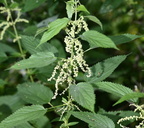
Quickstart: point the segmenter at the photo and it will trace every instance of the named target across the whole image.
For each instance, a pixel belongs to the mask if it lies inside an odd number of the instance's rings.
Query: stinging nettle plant
[[[67,17],[57,19],[45,26],[38,29],[35,36],[30,36],[18,33],[17,26],[16,26],[18,22],[24,22],[28,23],[28,20],[21,18],[21,10],[16,5],[14,1],[9,7],[7,0],[3,0],[3,4],[0,8],[1,14],[6,14],[6,21],[2,21],[0,24],[0,28],[2,29],[0,36],[1,40],[5,38],[4,34],[8,31],[8,28],[12,26],[13,28],[14,37],[13,42],[17,42],[19,47],[21,60],[12,65],[8,70],[18,70],[26,72],[25,75],[30,77],[30,82],[27,77],[26,81],[17,85],[17,92],[11,96],[0,97],[0,105],[4,104],[10,107],[12,114],[6,116],[0,123],[0,128],[46,128],[59,127],[61,128],[78,127],[85,122],[89,128],[119,128],[131,124],[135,120],[142,121],[134,127],[138,128],[144,128],[144,118],[143,116],[144,112],[143,105],[139,105],[139,98],[144,97],[143,93],[131,89],[123,85],[110,82],[104,80],[111,75],[116,68],[125,60],[128,55],[120,55],[109,58],[90,66],[85,59],[85,54],[92,49],[101,48],[111,48],[119,51],[117,45],[128,42],[144,36],[125,34],[114,36],[107,36],[95,30],[90,30],[87,23],[87,19],[97,24],[103,29],[102,23],[100,21],[97,17],[90,15],[90,13],[83,4],[81,4],[79,0],[70,0],[66,2],[66,7]],[[100,110],[95,110],[96,102],[96,90],[104,91],[120,98],[114,105],[119,104],[127,100],[131,105],[137,108],[132,111],[119,111],[107,112],[101,108]],[[47,42],[53,40],[57,34],[61,34],[60,31],[65,32],[65,36],[63,39],[66,54],[65,58],[61,56],[60,48],[62,45],[58,47]],[[36,2],[32,5],[36,7],[44,1],[40,0]],[[84,50],[84,42],[87,42],[88,49]],[[17,13],[15,20],[12,15],[13,11]],[[46,75],[46,81],[41,79],[41,77]],[[57,114],[51,117],[50,113],[54,113]],[[23,9],[29,11],[29,6]],[[51,89],[54,87],[54,95]],[[29,52],[25,54],[24,50]],[[52,124],[56,121],[56,125]],[[122,123],[126,121],[126,125]],[[12,106],[9,101],[9,99],[12,103]],[[78,79],[82,76],[81,80]],[[52,69],[52,71],[48,70]]]

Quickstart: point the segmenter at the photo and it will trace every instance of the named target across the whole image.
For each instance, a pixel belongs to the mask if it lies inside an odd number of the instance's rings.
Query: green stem
[[[22,48],[20,40],[19,39],[17,40],[19,49],[23,59],[25,59],[25,56],[23,51]],[[16,38],[20,37],[18,35],[18,33],[16,27],[13,21],[12,16],[11,17],[11,18],[13,25],[12,24],[15,34]]]
[[[26,59],[22,48],[20,39],[17,37],[19,37],[15,24],[11,14],[11,11],[10,13],[10,17],[14,31],[16,39],[19,39],[17,41],[19,49],[23,59]],[[29,75],[31,82],[34,82],[32,75],[31,76],[30,71],[31,70],[27,69],[27,72]],[[8,7],[7,0],[4,0],[6,7]]]
[[[77,19],[77,0],[75,0],[75,22]]]
[[[60,104],[62,105],[54,106],[53,106],[49,108],[47,108],[47,110],[56,109],[54,108],[65,106],[67,104]]]

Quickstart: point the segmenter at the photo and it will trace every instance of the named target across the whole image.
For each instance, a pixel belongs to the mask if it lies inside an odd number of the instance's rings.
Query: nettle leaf
[[[11,69],[18,69],[16,70],[20,69],[33,68],[37,68],[46,66],[52,63],[56,60],[56,58],[53,53],[49,52],[39,52],[39,53],[31,55],[28,59],[22,60],[18,62],[11,67]]]
[[[144,35],[139,35],[125,34],[121,34],[123,35],[109,36],[109,38],[117,45],[129,42],[138,38],[144,37]]]
[[[27,0],[24,2],[25,4],[23,11],[25,12],[30,11],[38,7],[47,0]]]
[[[13,127],[14,128],[35,128],[32,126],[27,122],[25,123],[24,123],[20,125]]]
[[[118,65],[126,59],[127,55],[122,55],[118,56],[115,56],[111,58],[109,58],[103,61],[98,63],[95,65],[91,67],[92,75],[92,77],[85,77],[85,79],[88,83],[92,83],[99,82],[105,79],[112,74],[112,73],[118,66]]]
[[[43,106],[39,105],[34,105],[30,106],[26,106],[20,109],[19,109],[15,112],[9,116],[4,120],[0,123],[0,128],[9,128],[19,125],[28,121],[33,120],[39,118],[44,115],[47,111]]]
[[[47,118],[49,117],[43,116],[39,118],[34,120],[30,121],[30,124],[33,124],[31,125],[36,127],[34,128],[52,128],[51,125],[51,123],[49,119]]]
[[[90,47],[98,47],[107,48],[111,48],[118,49],[112,40],[108,37],[103,34],[93,30],[91,30],[84,32],[81,36],[80,35],[81,39],[87,41],[90,45]]]
[[[69,1],[67,2],[66,3],[66,7],[68,18],[71,19],[74,12],[74,1]]]
[[[86,8],[84,5],[81,5],[77,7],[77,11],[81,11],[86,12],[89,14],[90,13]]]
[[[0,63],[1,63],[9,58],[7,56],[6,53],[0,52]]]
[[[49,27],[47,25],[46,27],[42,27],[37,30],[35,36],[35,37],[47,30],[48,30]]]
[[[132,100],[134,98],[144,98],[144,93],[134,92],[130,93],[129,93],[120,98],[114,105],[120,104],[121,103],[125,101]]]
[[[44,104],[47,104],[52,99],[53,93],[50,89],[50,88],[47,87],[43,85],[36,83],[26,83],[18,85],[17,90],[18,88],[18,93],[23,100],[28,103],[35,104],[42,104],[40,105]]]
[[[52,39],[50,42],[51,45],[58,49],[58,57],[65,58],[66,58],[66,53],[64,49],[63,45],[60,41],[56,39]]]
[[[127,116],[127,117],[132,116],[139,116],[139,114],[133,111],[112,111],[108,112],[104,111],[105,112],[100,113],[102,112],[98,113],[106,116],[111,119],[112,119],[116,126],[116,128],[122,128],[118,125],[120,124],[117,124],[117,122],[118,120]],[[128,120],[130,121],[125,122],[125,125],[127,125],[133,122],[133,120]]]
[[[49,28],[49,23],[55,21],[57,18],[58,20],[58,15],[54,15],[54,16],[49,17],[43,20],[37,24],[37,26],[38,28],[47,27]]]
[[[20,108],[24,106],[25,102],[21,100],[21,99],[16,93],[15,95],[11,95],[1,96],[0,99],[0,106],[5,105],[9,107],[12,111],[13,112]]]
[[[89,112],[72,112],[72,115],[77,118],[87,123],[91,126],[95,128],[115,128],[115,125],[112,120],[107,117],[102,115]]]
[[[49,28],[43,35],[40,41],[40,44],[38,46],[46,42],[52,38],[60,32],[62,28],[63,30],[64,26],[65,28],[66,26],[69,21],[69,19],[67,18],[61,18],[63,19],[58,19],[54,21],[49,24]]]
[[[82,82],[84,83],[79,83],[76,85],[71,85],[69,89],[69,91],[75,101],[83,107],[91,111],[94,111],[95,97],[94,90],[92,86],[90,84],[86,83]]]
[[[40,40],[36,38],[32,37],[34,36],[29,36],[23,35],[21,36],[22,44],[22,45],[29,53],[34,54],[38,53],[39,52],[48,52],[57,53],[58,51],[55,47],[48,43],[43,44],[38,47],[36,46],[39,44]]]
[[[89,15],[90,16],[85,16],[83,17],[87,18],[92,21],[98,24],[101,28],[102,30],[103,28],[101,21],[97,18],[97,17]]]
[[[6,44],[0,43],[0,53],[3,53],[7,52],[11,53],[15,53],[17,51],[15,49]]]
[[[110,93],[116,96],[121,97],[127,94],[132,93],[134,93],[132,92],[134,91],[129,88],[119,84],[108,82],[99,82],[94,84],[93,85],[93,86],[100,90],[102,90],[106,92]],[[134,98],[129,101],[136,102],[137,102],[137,98]]]

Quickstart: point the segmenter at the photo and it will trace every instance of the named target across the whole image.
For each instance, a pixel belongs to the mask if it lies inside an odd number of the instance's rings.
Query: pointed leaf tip
[[[40,47],[38,46],[46,42],[52,38],[56,35],[65,27],[66,27],[66,26],[69,21],[69,19],[67,18],[61,18],[63,19],[58,19],[50,23],[49,26],[48,30],[44,33],[40,41],[40,44],[36,47]]]
[[[96,47],[109,48],[113,48],[118,50],[118,49],[114,43],[110,38],[103,34],[93,30],[91,30],[84,32],[81,36],[80,35],[81,39],[87,41],[90,45],[90,47]]]

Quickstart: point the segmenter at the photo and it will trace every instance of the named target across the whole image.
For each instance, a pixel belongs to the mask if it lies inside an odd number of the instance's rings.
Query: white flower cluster
[[[140,124],[135,127],[136,128],[144,128],[144,105],[139,105],[141,106],[134,104],[130,104],[130,106],[135,106],[136,108],[134,111],[134,112],[139,111],[139,116],[131,116],[123,118],[120,119],[120,121],[119,119],[117,123],[120,124],[121,127],[124,128],[128,128],[130,127],[126,127],[121,124],[121,122],[122,122],[134,119],[137,121],[138,120],[143,120],[139,123]]]
[[[7,17],[5,22],[4,20],[1,24],[0,22],[0,28],[4,28],[3,29],[0,34],[0,40],[2,40],[7,29],[12,26],[19,22],[23,22],[28,23],[29,21],[25,19],[20,18],[21,14],[20,11],[22,11],[18,8],[11,9],[4,7],[0,7],[0,12],[1,14],[6,13],[7,13]],[[17,18],[13,21],[11,14],[11,11],[17,11]],[[15,42],[20,38],[22,37],[18,37],[13,40],[13,42]]]
[[[68,24],[69,28],[68,28],[65,30],[68,35],[73,38],[75,38],[76,34],[79,34],[83,28],[86,32],[87,31],[89,30],[87,24],[84,20],[84,18],[82,15],[79,19],[74,21],[70,21]]]
[[[63,59],[60,61],[59,61],[57,66],[55,67],[53,72],[51,78],[48,79],[48,81],[51,81],[52,79],[56,81],[55,86],[56,90],[55,91],[55,96],[54,94],[53,99],[55,99],[58,94],[58,85],[61,85],[65,82],[67,82],[69,86],[68,85],[68,89],[71,84],[75,84],[75,81],[72,77],[72,71],[71,69],[73,65],[72,64],[71,58],[67,58],[69,59]],[[67,89],[67,88],[62,92],[64,93]],[[57,78],[55,78],[57,74],[58,74]]]
[[[56,91],[55,89],[55,94],[53,97],[54,100],[58,94],[58,85],[60,85],[64,83],[65,81],[68,85],[68,87],[61,93],[64,94],[65,92],[71,86],[69,85],[75,84],[75,82],[74,78],[78,76],[79,69],[80,69],[84,72],[87,73],[87,77],[90,77],[91,75],[91,71],[88,65],[84,59],[83,60],[84,53],[83,51],[81,42],[76,37],[76,35],[80,33],[82,30],[83,28],[86,32],[88,29],[86,22],[85,22],[83,17],[80,17],[79,19],[75,21],[71,21],[69,22],[67,27],[65,31],[66,31],[67,35],[64,40],[64,41],[66,45],[66,52],[70,53],[72,55],[66,59],[62,59],[54,69],[53,73],[52,74],[51,78],[48,79],[48,81],[51,81],[52,79],[56,81],[55,85]],[[58,75],[58,76],[55,75],[59,74]]]

